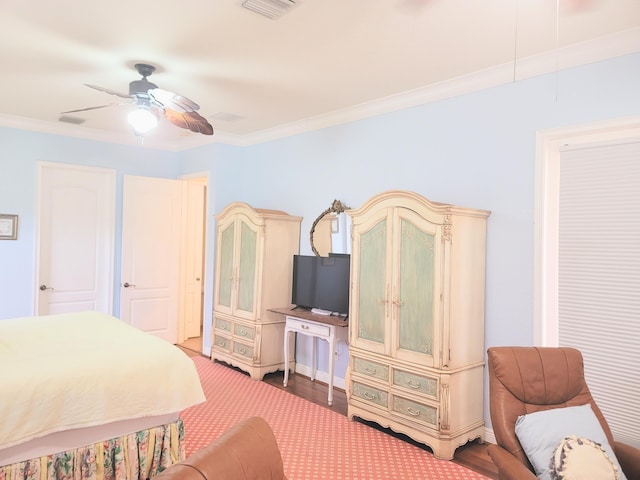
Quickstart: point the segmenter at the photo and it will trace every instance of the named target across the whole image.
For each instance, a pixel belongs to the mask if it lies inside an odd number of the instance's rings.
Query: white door
[[[183,239],[184,245],[184,274],[183,281],[184,303],[183,307],[184,335],[185,339],[201,336],[203,293],[203,275],[205,208],[206,178],[197,178],[199,179],[186,180],[184,184],[184,201],[185,211]]]
[[[38,233],[36,240],[36,270],[35,315],[43,315],[92,310],[112,314],[113,287],[112,283],[115,221],[115,170],[38,162],[39,196]]]
[[[177,180],[124,175],[123,191],[122,250],[120,315],[122,320],[135,327],[164,339],[171,343],[177,343],[181,217],[182,189],[182,182]]]

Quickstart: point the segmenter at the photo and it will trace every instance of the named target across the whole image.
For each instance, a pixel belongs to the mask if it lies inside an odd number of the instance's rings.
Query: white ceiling
[[[242,0],[114,0],[101,2],[82,0],[1,0],[0,13],[0,124],[111,141],[139,143],[125,124],[126,105],[72,114],[85,120],[81,126],[59,122],[60,112],[116,102],[118,98],[82,85],[88,83],[127,93],[129,82],[140,78],[132,65],[139,62],[154,64],[158,69],[149,79],[160,87],[192,99],[201,105],[199,112],[214,126],[214,137],[206,137],[166,124],[145,139],[145,143],[178,149],[216,141],[245,144],[377,114],[590,61],[640,51],[640,0],[301,0],[278,20],[269,19],[242,7]],[[219,118],[228,115],[240,117],[232,120]]]

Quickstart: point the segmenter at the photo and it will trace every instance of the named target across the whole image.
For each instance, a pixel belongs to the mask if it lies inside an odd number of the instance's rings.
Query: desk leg
[[[291,331],[285,328],[284,335],[284,376],[283,387],[287,387],[289,375],[289,338]]]
[[[316,336],[311,336],[311,359],[312,363],[311,374],[311,381],[315,381],[317,370],[316,350],[317,338]]]
[[[328,394],[328,405],[330,406],[332,405],[333,395],[334,365],[336,344],[335,337],[331,337],[328,342],[329,350],[329,363]]]

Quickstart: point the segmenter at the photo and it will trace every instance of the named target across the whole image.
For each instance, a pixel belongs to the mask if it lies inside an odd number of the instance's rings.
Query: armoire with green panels
[[[451,459],[457,447],[475,438],[483,438],[484,323],[486,224],[490,212],[433,202],[416,193],[404,191],[387,191],[373,197],[359,208],[348,211],[352,221],[351,285],[349,325],[350,357],[345,381],[349,416],[375,422],[429,446],[438,458]]]
[[[249,373],[252,379],[259,380],[267,373],[284,369],[284,316],[273,313],[267,309],[285,306],[291,304],[291,292],[293,255],[299,253],[301,217],[292,216],[282,211],[254,208],[246,203],[235,202],[226,206],[217,216],[214,306],[211,359],[225,362]],[[289,368],[295,368],[293,360]],[[293,344],[289,350],[294,351]]]

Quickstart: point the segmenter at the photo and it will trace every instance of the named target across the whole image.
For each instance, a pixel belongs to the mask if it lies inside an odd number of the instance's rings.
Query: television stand
[[[289,334],[293,332],[312,337],[311,365],[311,381],[315,380],[317,368],[316,361],[316,345],[318,339],[324,340],[329,344],[328,400],[328,405],[332,405],[333,397],[334,363],[337,343],[341,340],[348,344],[348,323],[343,316],[325,315],[316,314],[312,311],[298,310],[291,308],[273,308],[268,311],[284,315],[286,320],[284,332],[284,362],[285,368],[283,386],[287,386],[289,375]]]

